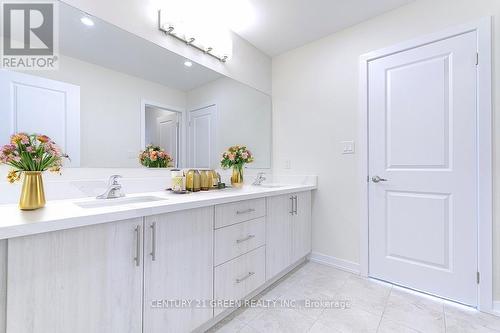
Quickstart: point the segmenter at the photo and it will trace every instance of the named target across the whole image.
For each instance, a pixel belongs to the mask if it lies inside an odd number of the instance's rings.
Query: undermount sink
[[[278,188],[286,186],[282,184],[266,183],[268,184],[263,184],[259,185],[260,187],[267,188]]]
[[[78,206],[82,208],[96,208],[114,206],[118,206],[123,205],[140,203],[153,202],[164,200],[169,200],[161,197],[151,196],[140,196],[136,197],[128,197],[112,199],[96,199],[92,201],[74,203]]]

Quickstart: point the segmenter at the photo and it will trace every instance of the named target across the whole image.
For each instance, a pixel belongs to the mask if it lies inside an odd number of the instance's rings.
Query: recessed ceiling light
[[[94,21],[88,17],[86,16],[85,16],[81,18],[81,21],[84,25],[89,26],[94,26]]]
[[[190,61],[185,61],[184,64],[186,67],[190,67],[194,64]]]

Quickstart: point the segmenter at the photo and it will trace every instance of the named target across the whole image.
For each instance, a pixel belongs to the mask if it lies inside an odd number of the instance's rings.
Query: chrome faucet
[[[98,199],[110,199],[124,197],[125,195],[122,190],[122,186],[118,181],[119,178],[123,177],[119,175],[113,175],[111,176],[110,176],[107,190],[102,194],[96,197]]]
[[[258,186],[262,184],[266,179],[267,178],[263,175],[266,174],[263,172],[259,172],[256,178],[252,184],[253,185]]]

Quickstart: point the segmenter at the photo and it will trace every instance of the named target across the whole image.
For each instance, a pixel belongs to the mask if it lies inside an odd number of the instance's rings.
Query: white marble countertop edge
[[[242,190],[232,189],[218,190],[179,195],[165,191],[159,192],[136,193],[128,197],[145,196],[165,197],[166,200],[141,203],[126,204],[118,206],[112,206],[97,208],[81,208],[74,203],[96,200],[92,198],[50,201],[44,208],[34,211],[20,211],[17,205],[0,205],[0,239],[5,239],[93,225],[97,224],[143,217],[183,210],[253,199],[317,189],[316,185],[283,185],[282,187],[276,188],[253,187],[247,186]]]

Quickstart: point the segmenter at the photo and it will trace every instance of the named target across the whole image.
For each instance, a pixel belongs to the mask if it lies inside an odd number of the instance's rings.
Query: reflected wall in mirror
[[[271,100],[270,96],[197,64],[187,67],[184,58],[165,49],[96,18],[93,26],[83,25],[80,19],[87,15],[72,7],[60,2],[60,53],[58,70],[12,72],[0,71],[0,109],[4,120],[0,125],[0,139],[3,144],[11,133],[21,131],[43,133],[53,137],[72,158],[72,167],[141,167],[137,157],[147,144],[159,145],[174,157],[174,165],[178,167],[219,167],[220,154],[231,145],[246,145],[254,153],[255,162],[247,167],[256,168],[271,168]]]

